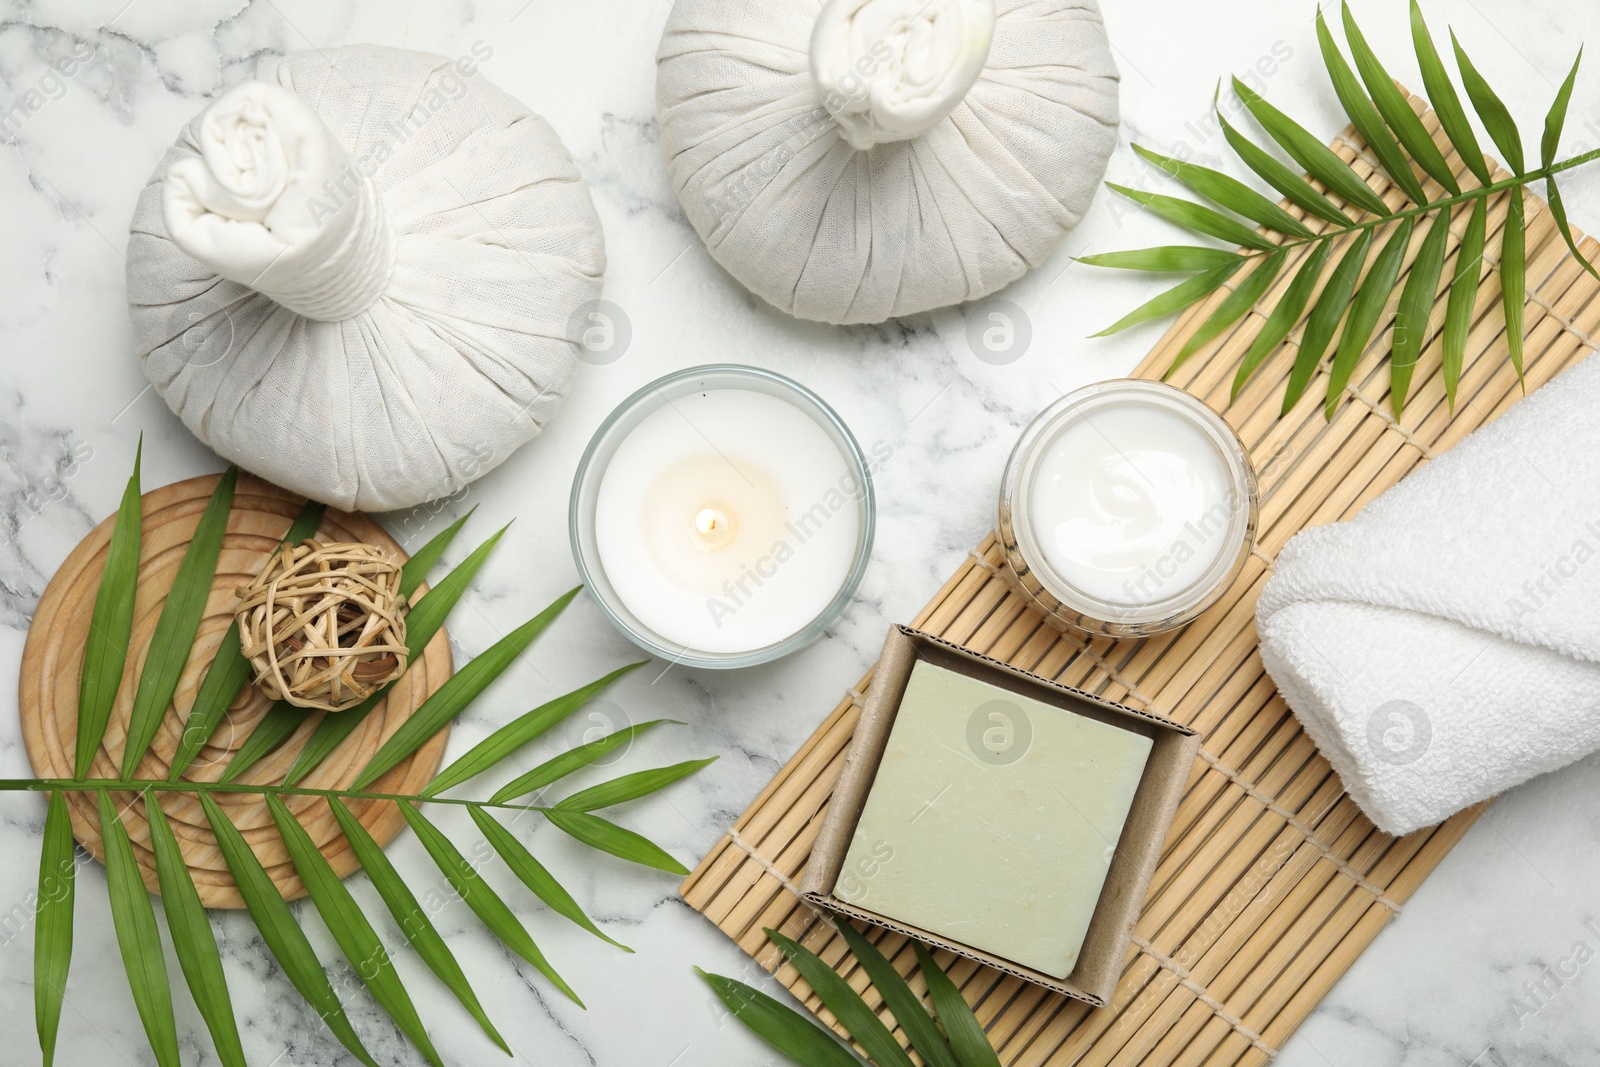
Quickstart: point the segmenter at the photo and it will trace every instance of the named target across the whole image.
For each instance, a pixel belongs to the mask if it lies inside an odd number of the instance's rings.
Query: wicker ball
[[[408,656],[404,615],[406,600],[400,592],[400,566],[386,557],[381,549],[364,543],[323,544],[309,539],[296,546],[285,545],[272,555],[254,582],[238,589],[239,603],[235,610],[243,653],[253,666],[256,685],[270,698],[309,708],[337,712],[357,705],[405,672]]]

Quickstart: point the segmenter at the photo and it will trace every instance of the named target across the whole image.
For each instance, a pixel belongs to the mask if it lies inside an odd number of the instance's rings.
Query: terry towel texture
[[[1308,733],[1341,776],[1348,791],[1377,826],[1395,835],[1410,832],[1600,748],[1600,359],[1590,357],[1376,499],[1350,521],[1302,531],[1285,546],[1257,605],[1257,621],[1264,664]]]

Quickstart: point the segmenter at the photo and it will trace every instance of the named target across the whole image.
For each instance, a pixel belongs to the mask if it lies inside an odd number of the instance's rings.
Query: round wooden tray
[[[19,700],[25,746],[36,775],[48,778],[73,778],[79,677],[93,603],[106,558],[114,518],[107,518],[75,548],[48,584],[33,619],[23,654]],[[231,620],[236,588],[252,579],[303,507],[305,499],[241,473],[204,619],[169,711],[139,769],[140,779],[165,779],[192,702]],[[141,667],[174,574],[219,477],[205,476],[169,485],[144,494],[141,556],[129,664]],[[301,785],[321,789],[348,787],[375,750],[453,672],[448,639],[443,627],[383,701]],[[243,904],[194,795],[165,791],[159,795],[205,906],[236,909]],[[305,894],[260,794],[214,794],[248,841],[286,899]],[[215,781],[273,703],[248,684],[183,776],[186,781]],[[359,866],[324,800],[313,795],[283,798],[341,877]],[[418,792],[439,769],[448,727],[371,786],[371,792]],[[91,778],[118,778],[138,670],[127,669]],[[375,543],[402,563],[408,556],[372,519],[328,509],[319,528],[320,539]],[[147,887],[157,890],[148,826],[136,793],[112,794],[129,830]],[[279,783],[322,715],[311,716],[287,742],[250,769],[242,782]],[[93,792],[67,793],[75,838],[103,862],[97,807]],[[351,810],[381,845],[394,837],[405,824],[393,802],[351,801]]]

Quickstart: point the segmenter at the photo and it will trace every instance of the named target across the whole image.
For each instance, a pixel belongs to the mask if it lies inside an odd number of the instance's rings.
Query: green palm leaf
[[[1514,173],[1521,175],[1524,170],[1524,155],[1520,133],[1506,106],[1470,60],[1452,30],[1451,40],[1467,94],[1491,138]]]
[[[100,789],[97,794],[109,898],[114,928],[135,1004],[157,1063],[163,1067],[179,1067],[180,1061],[173,1010],[162,947],[151,901],[133,853],[130,838],[106,790]]]
[[[653,794],[715,762],[719,757],[681,762],[673,765],[630,773],[584,789],[558,802],[556,808],[572,811],[589,811],[617,805]]]
[[[1434,299],[1438,292],[1438,279],[1445,269],[1445,238],[1450,236],[1450,213],[1443,211],[1435,217],[1411,266],[1411,273],[1406,279],[1395,314],[1394,352],[1389,355],[1389,401],[1397,420],[1405,409],[1406,392],[1411,389],[1411,377],[1422,354],[1422,344],[1427,338],[1427,319],[1434,308]]]
[[[409,599],[477,510],[475,504],[467,513],[427,542],[403,564],[399,587],[400,594]]]
[[[674,858],[652,842],[640,835],[587,812],[560,808],[550,808],[543,811],[553,825],[582,843],[625,860],[686,877],[690,871]]]
[[[836,925],[894,1017],[897,1024],[906,1034],[912,1047],[928,1067],[962,1067],[960,1061],[917,995],[906,981],[873,943],[863,935],[847,920],[841,919]]]
[[[488,770],[565,719],[611,685],[616,680],[649,661],[640,661],[615,670],[598,680],[529,711],[493,733],[451,764],[423,789],[423,796],[435,796]]]
[[[1216,170],[1180,161],[1134,144],[1135,152],[1173,176],[1202,196],[1227,209],[1252,220],[1272,230],[1289,235],[1307,238],[1316,236],[1314,232],[1276,204],[1242,182]]]
[[[1277,247],[1273,241],[1236,219],[1190,201],[1107,182],[1109,188],[1145,207],[1158,216],[1192,231],[1220,238],[1231,243],[1261,250],[1270,250]]]
[[[633,950],[600,930],[567,891],[513,834],[484,810],[475,806],[468,809],[472,818],[491,845],[522,883],[551,909],[597,937],[629,953]]]
[[[1391,404],[1396,420],[1401,417],[1415,367],[1421,356],[1431,310],[1434,305],[1447,250],[1446,241],[1449,231],[1449,213],[1443,211],[1435,217],[1412,265],[1397,307],[1390,364],[1391,378]]]
[[[122,763],[122,777],[132,779],[168,709],[195,640],[211,589],[233,499],[238,467],[230,466],[218,483],[200,519],[170,587],[148,649],[133,702]]]
[[[199,797],[223,858],[259,932],[290,981],[339,1040],[363,1065],[378,1067],[359,1040],[312,947],[276,887],[242,835],[208,792],[200,791]]]
[[[1315,178],[1347,201],[1375,215],[1386,216],[1392,213],[1374,191],[1334,152],[1302,126],[1274,107],[1237,78],[1233,78],[1233,85],[1236,93],[1262,126],[1296,162]]]
[[[345,956],[374,997],[435,1067],[443,1065],[401,980],[395,970],[387,950],[351,894],[306,831],[279,797],[268,793],[265,800],[287,851],[316,909]]]
[[[1226,267],[1239,258],[1238,254],[1224,249],[1200,246],[1159,246],[1145,249],[1112,252],[1078,257],[1079,262],[1094,266],[1155,272],[1180,273]]]
[[[1349,4],[1345,1],[1342,5],[1342,18],[1347,40],[1356,66],[1377,110],[1412,158],[1432,177],[1452,195],[1461,193],[1460,187],[1446,160],[1394,81],[1372,50],[1353,17]]]
[[[278,748],[314,715],[323,714],[313,709],[297,706],[285,700],[278,700],[260,719],[245,742],[233,755],[219,779],[222,783],[233,783],[257,763]]]
[[[1332,240],[1322,240],[1315,245],[1283,296],[1274,307],[1270,315],[1243,358],[1236,374],[1230,394],[1230,402],[1237,397],[1256,370],[1282,343],[1299,320],[1320,277],[1331,249]]]
[[[917,942],[914,946],[937,1015],[963,1067],[1000,1067],[999,1059],[983,1028],[958,989],[943,969],[939,967],[926,947]]]
[[[1372,242],[1373,230],[1364,228],[1341,257],[1314,308],[1303,332],[1286,391],[1281,414],[1286,415],[1304,393],[1350,303]]]
[[[1429,201],[1411,169],[1409,161],[1342,55],[1333,39],[1319,7],[1316,18],[1316,30],[1325,65],[1342,106],[1358,132],[1386,171],[1412,202],[1421,205]]]
[[[564,594],[543,611],[504,637],[457,672],[429,697],[389,738],[373,756],[354,783],[356,790],[365,789],[417,750],[487,688],[548,626],[582,589],[581,585]]]
[[[412,606],[406,616],[408,663],[415,664],[506,532],[507,526],[499,530],[478,547]],[[312,771],[346,739],[392,688],[392,683],[358,706],[323,718],[285,775],[285,784],[296,784]],[[408,569],[418,560],[424,561],[413,572],[418,582],[425,573],[430,550],[436,542],[455,536],[464,519],[437,537],[402,568],[402,588],[409,584],[414,592],[416,586]]]
[[[1547,115],[1541,146],[1541,165],[1547,172],[1554,162],[1582,55],[1581,48]],[[1546,176],[1546,198],[1553,218],[1570,252],[1591,275],[1600,280],[1600,273],[1577,247],[1553,173]]]
[[[1106,336],[1143,322],[1180,311],[1208,295],[1227,281],[1244,262],[1243,257],[1236,257],[1234,262],[1212,269],[1183,282],[1141,305],[1110,326],[1091,336]]]
[[[1180,349],[1166,373],[1168,377],[1198,349],[1249,311],[1264,295],[1281,270],[1289,255],[1288,249],[1280,249],[1259,263],[1223,300],[1201,326],[1193,332]]]
[[[140,482],[142,435],[131,476],[125,488],[108,547],[105,566],[97,589],[80,675],[75,762],[75,778],[85,779],[102,742],[120,685],[131,635],[140,553],[142,515]]]
[[[1400,221],[1386,241],[1352,302],[1330,371],[1325,416],[1330,420],[1360,358],[1365,350],[1389,297],[1393,291],[1414,227],[1414,217],[1406,216]]]
[[[815,954],[777,931],[769,928],[765,930],[766,935],[788,958],[822,1001],[878,1067],[913,1067],[911,1059],[884,1024],[851,985]]]
[[[740,1022],[782,1055],[804,1067],[861,1067],[861,1061],[841,1044],[831,1033],[775,999],[743,983],[696,968],[697,972]]]
[[[1226,140],[1243,162],[1288,199],[1308,212],[1341,227],[1350,226],[1351,220],[1342,211],[1301,177],[1269,153],[1247,138],[1230,124],[1219,109],[1216,115]]]
[[[76,860],[75,846],[67,804],[63,792],[53,791],[50,795],[43,837],[37,897],[34,979],[36,1028],[45,1067],[53,1064],[66,983],[72,953]]]
[[[395,921],[419,956],[473,1017],[488,1036],[508,1055],[512,1054],[509,1046],[489,1019],[458,962],[418,901],[381,848],[340,798],[328,797],[328,805],[359,862],[388,908]]]
[[[211,1035],[220,1061],[227,1067],[245,1067],[246,1063],[226,982],[220,954],[204,908],[177,841],[157,796],[146,792],[145,807],[162,900],[174,948],[192,996]]]
[[[581,810],[644,797],[712,762],[704,759],[625,775],[569,796],[570,810],[402,794],[376,799],[355,790],[312,790],[268,783],[243,786],[180,779],[0,779],[0,792],[41,791],[48,799],[36,901],[35,1012],[40,1049],[47,1065],[54,1062],[72,948],[76,853],[67,793],[93,792],[98,810],[113,923],[131,992],[157,1064],[177,1067],[180,1057],[171,991],[154,906],[112,793],[144,797],[155,873],[178,961],[224,1067],[243,1067],[245,1058],[216,938],[159,794],[175,792],[197,798],[246,909],[287,979],[360,1063],[374,1067],[304,932],[247,840],[219,803],[218,794],[261,795],[316,910],[378,1003],[435,1065],[441,1061],[378,933],[286,803],[288,795],[321,796],[410,944],[502,1049],[510,1048],[489,1021],[454,957],[409,888],[345,802],[394,803],[459,895],[500,939],[578,1001],[504,902],[458,851],[413,805],[432,802],[464,806],[512,871],[549,909],[614,945],[547,869],[484,809],[498,807],[542,813],[575,839],[613,854],[683,875],[682,865],[646,839]],[[168,644],[193,646],[199,625],[189,623],[196,603],[203,605],[214,576],[236,476],[232,471],[219,484],[181,561],[158,626],[127,759],[134,769],[150,739],[143,721],[150,708],[169,709],[171,664],[186,666],[190,655],[169,655]],[[113,623],[131,601],[141,539],[138,458],[111,533],[107,573],[101,575],[95,618]],[[457,765],[457,783],[503,759],[633,667],[626,667],[523,718]],[[611,753],[659,723],[647,721],[546,761],[526,786],[548,784]],[[119,679],[106,673],[113,658],[125,667],[127,640],[107,640],[103,625],[91,661],[90,696],[115,695]],[[510,661],[487,653],[455,676],[466,681],[450,699],[464,705]],[[461,592],[444,588],[419,601],[419,642],[430,640]],[[495,648],[523,647],[577,594],[574,590]],[[459,521],[412,559],[419,574],[440,556]],[[186,723],[203,739],[217,724],[208,707],[190,708]],[[492,546],[493,539],[449,577],[465,583]],[[225,712],[238,686],[215,680],[210,697]],[[211,665],[218,679],[233,674],[226,640]],[[305,508],[292,532],[314,532],[321,509]],[[84,731],[90,759],[104,739]],[[184,759],[190,761],[200,745],[189,742]]]
[[[1450,410],[1453,414],[1457,390],[1463,365],[1465,348],[1480,282],[1486,236],[1487,200],[1480,199],[1475,202],[1462,243],[1458,250],[1454,276],[1451,284],[1442,336],[1442,369]]]
[[[399,804],[399,810],[456,893],[505,945],[535,967],[562,992],[582,1008],[584,1003],[549,963],[526,930],[499,896],[460,853],[449,839],[410,804]]]
[[[1433,42],[1417,0],[1411,0],[1410,15],[1413,42],[1428,99],[1455,150],[1482,185],[1489,185],[1492,179],[1490,170],[1452,81]]]
[[[212,736],[221,720],[250,679],[251,665],[242,652],[238,624],[234,621],[225,633],[194,701],[169,768],[168,780],[177,781]],[[285,543],[296,544],[315,535],[325,511],[325,505],[309,500],[283,537]]]
[[[499,803],[525,796],[548,785],[630,743],[635,737],[662,723],[683,724],[677,720],[650,720],[628,727],[561,753],[508,783],[492,795],[491,802]]]
[[[1500,272],[1506,327],[1506,339],[1512,363],[1517,373],[1519,382],[1523,382],[1523,309],[1525,297],[1525,206],[1521,188],[1511,189],[1507,203],[1508,211],[1502,233]]]

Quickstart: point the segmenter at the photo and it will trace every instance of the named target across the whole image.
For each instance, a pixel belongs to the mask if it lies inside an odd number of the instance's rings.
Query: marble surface
[[[136,437],[145,434],[148,487],[220,467],[144,385],[124,309],[125,228],[138,190],[181,124],[264,54],[366,41],[460,55],[482,41],[494,49],[484,73],[551,119],[592,186],[611,257],[605,295],[629,316],[633,340],[615,363],[584,367],[571,399],[547,433],[459,499],[387,520],[410,546],[473,505],[472,535],[518,520],[450,627],[460,655],[473,655],[575,581],[565,536],[567,486],[586,439],[615,402],[651,377],[701,361],[748,360],[807,381],[836,406],[863,442],[893,451],[876,480],[881,514],[875,556],[859,593],[827,638],[786,662],[729,675],[656,666],[628,677],[595,712],[615,720],[676,717],[689,725],[653,736],[619,768],[719,754],[709,771],[623,817],[692,865],[871,661],[887,624],[908,619],[991,526],[996,479],[1016,433],[1058,391],[1128,371],[1161,332],[1155,325],[1103,341],[1084,338],[1150,292],[1141,282],[1073,265],[1072,255],[1165,242],[1172,234],[1101,195],[1086,222],[1045,265],[1004,293],[1031,321],[1032,343],[1004,366],[976,359],[956,309],[875,328],[836,329],[793,321],[761,305],[714,265],[684,220],[667,183],[653,112],[654,50],[669,0],[410,0],[27,0],[0,4],[0,104],[33,101],[0,136],[0,346],[0,776],[28,774],[14,712],[16,673],[28,621],[48,577],[79,538],[113,509]],[[1600,757],[1524,786],[1497,803],[1288,1044],[1278,1062],[1288,1067],[1600,1064]],[[547,828],[523,834],[632,956],[613,950],[511,893],[551,958],[589,1002],[582,1012],[482,933],[461,907],[445,911],[441,926],[523,1064],[658,1067],[775,1061],[719,1009],[691,965],[757,981],[760,974],[718,931],[676,899],[674,879],[588,858]],[[1109,0],[1106,14],[1123,76],[1124,139],[1215,160],[1220,136],[1206,115],[1217,76],[1254,69],[1271,97],[1324,135],[1340,126],[1316,52],[1311,5],[1255,1]],[[1579,42],[1600,40],[1600,8],[1541,0],[1430,0],[1428,13],[1437,33],[1449,22],[1522,121],[1530,143]],[[99,868],[81,875],[77,940],[59,1063],[152,1064],[116,956]],[[281,1066],[353,1062],[291,990],[247,922],[230,915],[216,922],[250,1061]],[[30,983],[33,931],[19,907],[34,883],[43,804],[7,794],[0,812],[0,1064],[35,1064]],[[454,753],[543,697],[567,690],[630,658],[632,649],[582,600],[456,728]],[[409,956],[399,960],[449,1064],[504,1061]],[[1393,71],[1415,85],[1401,3],[1358,0],[1357,14]],[[349,1007],[380,1064],[422,1063],[363,993]],[[1600,79],[1587,74],[1576,89],[1567,143],[1572,150],[1600,145]],[[1585,171],[1564,186],[1575,222],[1600,227],[1600,175]],[[215,1062],[191,1001],[176,995],[186,1063]],[[392,853],[422,886],[438,880],[409,836]],[[48,62],[87,44],[95,57],[69,80],[53,79]],[[1111,176],[1151,188],[1158,183],[1123,145]],[[336,954],[318,919],[306,921],[324,959]]]

